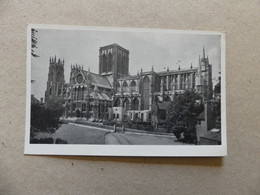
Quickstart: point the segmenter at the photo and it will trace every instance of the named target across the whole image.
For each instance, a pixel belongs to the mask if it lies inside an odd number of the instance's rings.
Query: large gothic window
[[[192,85],[193,83],[192,88],[195,89],[195,81],[196,83],[195,78],[196,77],[194,73],[193,72],[192,80],[193,78],[192,83]]]
[[[103,72],[107,72],[107,58],[105,54],[103,54]]]
[[[123,92],[128,92],[128,85],[126,81],[124,81],[122,86]]]
[[[58,82],[62,82],[62,79],[61,72],[58,72],[57,75],[56,81]]]
[[[76,106],[75,102],[72,106],[72,110],[75,111],[76,107]]]
[[[86,104],[84,104],[86,103],[82,104],[82,111],[86,111]]]
[[[186,75],[183,75],[183,80],[182,85],[183,85],[182,89],[186,89]]]
[[[136,91],[136,83],[137,82],[133,81],[131,83],[131,91],[134,92]]]
[[[178,83],[177,76],[175,76],[174,79],[174,89],[178,89]]]
[[[156,76],[155,79],[155,86],[154,84],[155,88],[154,91],[157,92],[161,91],[160,90],[160,84],[161,82],[160,77]]]
[[[139,105],[139,101],[138,98],[134,98],[132,104],[132,110],[138,110]]]
[[[52,87],[50,87],[49,90],[49,95],[52,95]]]
[[[108,55],[108,67],[107,72],[111,72],[112,70],[112,59],[113,57],[111,53]]]
[[[142,84],[142,107],[141,105],[142,110],[149,110],[150,100],[150,82],[149,77],[145,77]]]
[[[84,86],[82,89],[81,100],[84,100]]]
[[[123,103],[123,107],[128,110],[129,108],[129,100],[126,98]]]
[[[120,107],[120,100],[118,99],[116,99],[114,103],[115,108],[116,107]]]

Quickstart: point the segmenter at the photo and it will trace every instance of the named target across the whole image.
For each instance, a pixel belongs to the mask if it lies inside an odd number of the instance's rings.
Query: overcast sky
[[[162,71],[167,69],[174,70],[178,69],[179,63],[181,68],[189,68],[192,62],[194,68],[198,66],[199,57],[202,53],[203,46],[205,47],[206,55],[208,55],[210,64],[213,66],[213,78],[218,76],[218,72],[220,72],[221,50],[220,44],[221,40],[220,35],[185,34],[178,32],[172,33],[172,31],[152,31],[148,32],[138,31],[95,30],[67,30],[45,29],[38,29],[36,36],[38,40],[37,48],[34,52],[41,57],[36,58],[32,57],[32,80],[36,80],[32,87],[32,93],[37,98],[44,97],[48,75],[49,63],[50,56],[64,59],[65,63],[64,67],[65,81],[68,82],[71,67],[71,63],[83,65],[85,71],[89,67],[91,72],[98,73],[98,64],[99,48],[111,44],[116,43],[128,50],[129,50],[129,67],[131,75],[136,74],[141,68],[145,71],[150,71],[153,65],[155,71]]]

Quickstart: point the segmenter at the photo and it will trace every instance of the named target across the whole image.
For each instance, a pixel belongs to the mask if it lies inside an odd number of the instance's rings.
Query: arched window
[[[124,81],[122,87],[123,92],[128,92],[128,85],[126,81]]]
[[[182,90],[183,88],[184,90],[186,85],[185,82],[185,77],[184,73],[181,77]]]
[[[160,87],[161,81],[160,77],[156,76],[155,79],[155,85],[154,85],[155,87],[154,91],[156,92],[160,92]]]
[[[120,100],[118,99],[116,99],[114,103],[114,107],[119,107],[120,105]]]
[[[136,82],[133,80],[131,83],[131,91],[134,92],[136,91]]]
[[[86,104],[82,104],[82,111],[86,111]]]
[[[111,53],[108,55],[108,67],[107,72],[111,72],[112,70],[112,59],[113,57]]]
[[[52,95],[52,87],[50,87],[49,90],[49,95]]]
[[[150,100],[150,90],[149,77],[145,77],[142,84],[142,105],[141,109],[144,110],[149,110]]]
[[[107,58],[105,54],[103,54],[103,72],[107,72]]]
[[[81,100],[84,100],[84,94],[85,88],[83,87],[82,89]]]
[[[190,82],[189,75],[186,75],[186,89],[189,89],[190,87]]]
[[[75,111],[76,107],[76,106],[75,102],[72,106],[72,110]]]
[[[177,81],[177,76],[173,76],[172,79],[171,84],[171,88],[172,90],[176,90],[178,86]]]
[[[120,84],[117,80],[116,84],[117,92],[120,92]]]
[[[139,106],[139,102],[138,98],[134,98],[132,104],[132,110],[138,110]]]
[[[56,77],[57,81],[56,79],[57,82],[62,82],[61,73],[62,72],[58,72],[57,75],[57,79]]]
[[[136,119],[140,118],[138,117],[138,113],[135,114],[135,119]]]
[[[123,103],[123,107],[128,110],[129,108],[129,100],[126,98]]]

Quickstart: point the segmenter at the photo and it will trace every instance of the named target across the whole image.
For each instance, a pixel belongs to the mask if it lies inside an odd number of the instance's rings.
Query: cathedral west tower
[[[45,101],[47,104],[49,100],[52,99],[63,99],[64,81],[64,60],[58,59],[56,59],[56,55],[54,58],[50,57],[50,59],[49,64],[50,62],[49,69],[47,84],[47,87],[45,93]]]

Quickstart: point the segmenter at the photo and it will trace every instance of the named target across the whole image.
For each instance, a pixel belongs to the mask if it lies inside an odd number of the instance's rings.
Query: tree
[[[31,55],[34,57],[39,57],[37,54],[36,55],[34,50],[38,48],[37,46],[38,40],[37,42],[37,37],[35,35],[38,31],[37,30],[32,28],[31,31]]]
[[[53,97],[53,98],[48,99],[45,103],[45,107],[56,112],[61,116],[64,111],[64,109],[63,105],[64,101],[58,98]]]
[[[214,94],[216,95],[221,93],[221,77],[219,77],[218,83],[215,85],[214,90]]]
[[[201,98],[198,94],[193,91],[185,91],[184,94],[179,95],[175,95],[173,101],[170,105],[167,111],[167,125],[168,130],[170,129],[175,135],[178,140],[187,143],[191,143],[196,144],[197,142],[196,132],[197,116],[204,110],[204,106],[201,102]],[[183,139],[182,137],[183,134]]]
[[[214,90],[214,99],[213,104],[214,102],[214,108],[216,120],[215,123],[216,121],[216,128],[221,128],[221,77],[219,77],[219,80],[217,84],[215,85]]]
[[[63,106],[61,101],[54,99],[55,100],[50,100],[49,99],[48,104],[44,105],[39,103],[35,104],[31,104],[31,130],[30,135],[31,139],[33,139],[37,132],[54,133],[60,126],[60,117],[62,116],[63,110]]]

